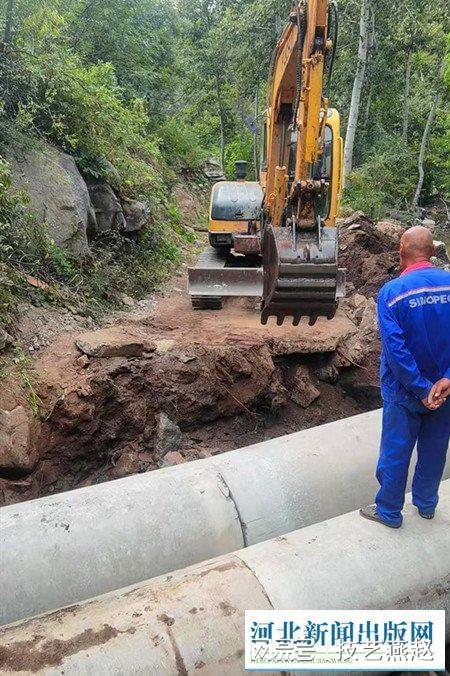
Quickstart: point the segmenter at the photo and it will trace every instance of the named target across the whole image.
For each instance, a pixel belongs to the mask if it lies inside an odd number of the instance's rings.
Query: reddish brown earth
[[[9,413],[21,405],[28,411],[29,426],[21,457],[0,469],[0,502],[4,504],[138,472],[151,470],[163,465],[203,457],[365,411],[379,405],[375,308],[371,297],[395,269],[396,236],[385,234],[364,218],[343,222],[341,231],[342,263],[348,267],[351,297],[345,300],[334,320],[319,319],[313,328],[302,322],[298,327],[260,324],[258,310],[254,301],[239,300],[228,302],[222,311],[192,311],[185,290],[185,273],[175,279],[153,306],[112,317],[108,325],[96,331],[70,330],[56,337],[48,347],[38,351],[34,363],[36,390],[39,397],[39,415],[31,415],[28,395],[16,375],[4,379],[0,399],[0,409]],[[156,447],[157,419],[162,411],[182,430],[181,441],[176,451],[164,457]]]

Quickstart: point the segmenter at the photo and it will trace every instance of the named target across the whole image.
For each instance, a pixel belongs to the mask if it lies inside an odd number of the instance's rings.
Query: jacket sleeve
[[[449,379],[450,379],[450,365],[449,368],[444,372],[444,376],[442,377],[445,377]]]
[[[419,399],[426,398],[433,384],[421,375],[414,357],[407,347],[404,334],[398,322],[393,309],[389,307],[383,293],[380,293],[378,299],[378,315],[380,332],[383,349],[390,367],[394,375],[403,386],[411,393]]]

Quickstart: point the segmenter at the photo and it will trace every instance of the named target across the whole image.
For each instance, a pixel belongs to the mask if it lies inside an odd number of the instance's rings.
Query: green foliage
[[[169,118],[159,128],[158,133],[161,151],[166,160],[174,166],[193,171],[197,171],[206,158],[206,151],[202,149],[200,141],[194,130],[183,122],[174,118]]]
[[[23,197],[11,190],[5,165],[0,163],[0,261],[54,282],[80,288],[89,308],[98,301],[108,303],[119,288],[144,292],[159,283],[160,268],[177,262],[178,248],[192,239],[169,196],[178,172],[196,172],[209,154],[222,158],[226,175],[233,178],[235,160],[247,160],[252,179],[253,139],[244,121],[254,115],[255,93],[259,91],[259,123],[264,113],[267,78],[272,52],[289,13],[290,0],[177,0],[176,4],[157,0],[14,0],[13,40],[0,56],[0,144],[7,138],[16,145],[18,138],[43,138],[73,155],[83,175],[92,180],[106,180],[124,195],[150,201],[153,222],[137,242],[121,238],[94,243],[95,262],[86,270],[51,243],[43,223],[37,223],[25,210]],[[401,0],[395,5],[385,0],[373,3],[376,40],[368,62],[357,131],[353,174],[348,178],[344,202],[379,217],[390,210],[405,209],[416,187],[418,154],[425,123],[435,95],[450,83],[449,55],[440,74],[446,43],[447,7],[444,0]],[[344,134],[350,101],[357,54],[360,0],[339,0],[340,35],[330,103],[340,109]],[[426,155],[423,202],[437,193],[448,194],[450,127],[444,95],[436,116]],[[408,101],[407,134],[403,140],[406,71],[409,57],[412,65]],[[0,19],[4,20],[5,2],[0,6]]]
[[[176,171],[182,169],[197,171],[205,154],[193,130],[170,113],[166,102],[174,96],[173,60],[176,17],[174,8],[161,0],[106,0],[100,3],[86,0],[14,0],[14,40],[0,56],[0,138],[3,146],[16,146],[42,139],[73,155],[80,170],[88,180],[109,182],[123,196],[139,198],[149,203],[153,221],[134,241],[115,232],[98,238],[91,245],[93,257],[81,263],[59,248],[48,235],[47,226],[32,214],[25,196],[12,188],[8,164],[0,158],[0,272],[8,283],[0,285],[0,320],[10,322],[19,296],[35,302],[63,303],[80,313],[97,314],[120,301],[120,293],[143,295],[156,288],[180,259],[180,247],[195,238],[182,225],[176,207],[169,199],[171,187],[177,180]],[[25,279],[29,273],[46,284],[37,288],[29,285]]]
[[[375,27],[375,45],[369,57],[358,124],[354,160],[357,175],[364,175],[369,192],[367,197],[370,204],[376,202],[380,207],[374,210],[385,214],[400,203],[410,204],[417,184],[419,150],[428,114],[436,97],[443,92],[441,65],[445,49],[445,27],[447,22],[448,6],[443,0],[429,3],[424,0],[403,0],[395,5],[384,0],[373,3]],[[342,0],[339,5],[341,10],[340,37],[332,97],[340,107],[345,127],[358,40],[356,19],[359,11],[359,3],[354,0]],[[444,105],[437,112],[436,122],[432,129],[427,149],[422,199],[424,204],[438,192],[444,191],[444,176],[449,174],[448,159],[444,160],[444,138],[443,129]],[[347,202],[355,195],[355,178],[351,176],[347,184]],[[401,172],[391,175],[392,181],[386,180],[390,173],[389,165]],[[407,85],[408,63],[410,64],[409,91]],[[364,197],[361,191],[358,196],[358,205]],[[400,156],[406,164],[397,164]],[[399,196],[399,185],[405,194]],[[375,192],[379,183],[381,192]]]
[[[375,220],[382,218],[387,210],[408,211],[409,205],[408,197],[414,189],[417,178],[416,162],[414,153],[397,138],[391,137],[374,147],[371,155],[362,166],[352,172],[347,178],[343,206],[350,205],[355,209],[362,211]]]
[[[235,162],[239,160],[247,161],[249,170],[248,180],[254,180],[253,137],[250,132],[243,132],[240,136],[236,138],[225,147],[225,172],[228,177],[234,177],[235,171]]]
[[[43,403],[37,392],[38,387],[39,375],[33,368],[31,360],[18,345],[14,350],[14,355],[13,362],[17,368],[17,372],[22,382],[22,385],[27,395],[29,405],[30,409],[35,417],[39,417],[41,412],[42,403]]]

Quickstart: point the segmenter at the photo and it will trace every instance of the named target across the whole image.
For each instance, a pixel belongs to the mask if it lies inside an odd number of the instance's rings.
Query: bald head
[[[400,241],[400,256],[402,269],[421,261],[428,261],[434,255],[435,251],[432,234],[429,229],[422,226],[414,226],[405,231]]]

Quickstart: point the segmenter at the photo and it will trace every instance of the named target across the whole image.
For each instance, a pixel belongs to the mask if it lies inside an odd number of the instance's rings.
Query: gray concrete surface
[[[376,489],[374,474],[380,434],[380,411],[374,411],[206,459],[130,477],[2,508],[0,512],[0,623],[11,622],[104,593],[271,538],[352,510],[373,500]]]
[[[2,672],[94,675],[155,674],[171,675],[193,673],[234,675],[243,673],[244,613],[246,609],[349,609],[434,608],[447,610],[447,636],[450,632],[450,527],[450,480],[442,485],[440,505],[434,522],[421,519],[411,504],[406,507],[404,526],[398,531],[363,519],[354,511],[213,560],[33,619],[11,625],[0,630],[0,668]]]

